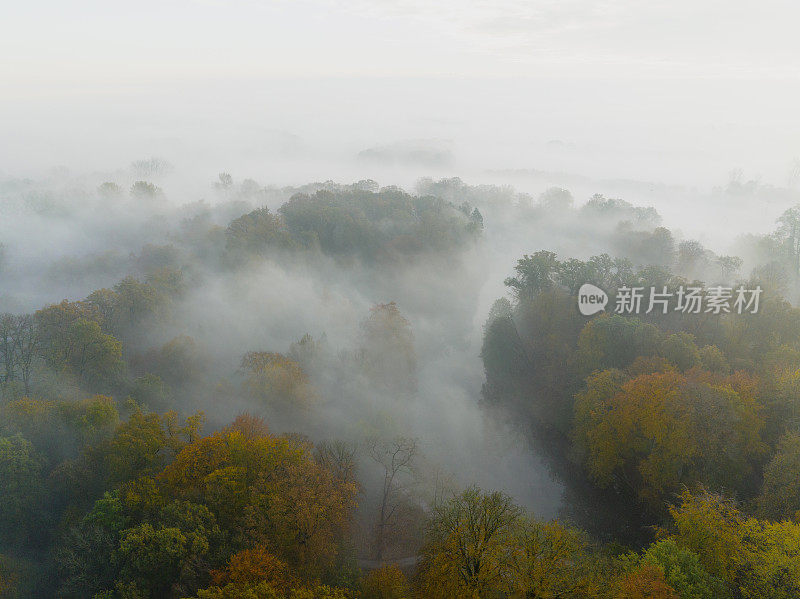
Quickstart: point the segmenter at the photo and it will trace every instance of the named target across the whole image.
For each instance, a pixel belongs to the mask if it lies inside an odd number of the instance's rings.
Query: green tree
[[[726,590],[721,580],[714,578],[704,569],[697,554],[678,545],[674,539],[668,538],[651,544],[643,554],[641,558],[641,563],[655,565],[663,569],[666,582],[677,592],[681,599],[720,599],[726,595]]]
[[[522,259],[519,259],[515,268],[516,276],[505,279],[505,285],[513,289],[518,298],[529,298],[551,288],[555,285],[559,264],[555,254],[548,251],[542,250],[530,255],[524,255]]]
[[[0,514],[0,543],[7,547],[21,547],[33,541],[33,533],[41,533],[44,515],[43,510],[46,490],[43,475],[43,462],[29,441],[18,434],[10,437],[0,437]]]
[[[131,584],[146,596],[154,599],[167,598],[178,598],[195,590],[194,582],[202,577],[201,567],[209,551],[209,541],[199,532],[185,532],[176,527],[153,526],[147,522],[122,531],[116,559],[122,563],[119,580],[125,584]]]

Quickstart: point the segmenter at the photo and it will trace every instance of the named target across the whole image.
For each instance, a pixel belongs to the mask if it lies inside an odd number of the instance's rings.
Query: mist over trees
[[[534,196],[508,186],[470,185],[457,178],[419,180],[412,192],[367,180],[277,188],[222,173],[207,185],[210,200],[174,201],[174,168],[161,158],[134,162],[126,177],[77,181],[4,181],[2,207],[47,236],[61,235],[73,245],[49,248],[46,240],[29,251],[12,229],[3,226],[0,339],[0,597],[162,598],[659,597],[793,597],[800,593],[800,454],[797,374],[800,363],[798,208],[777,212],[772,234],[742,234],[715,251],[673,229],[654,208],[596,194],[580,198],[564,187],[547,187]],[[762,288],[758,313],[642,310],[639,314],[614,313],[620,288],[654,288],[673,295],[685,287]],[[587,318],[577,310],[577,292],[584,283],[595,284],[610,296],[605,311]]]

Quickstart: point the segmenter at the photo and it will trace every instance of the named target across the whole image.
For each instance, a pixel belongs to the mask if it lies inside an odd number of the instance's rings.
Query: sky
[[[35,0],[5,4],[0,49],[8,59],[0,67],[0,75],[7,84],[70,82],[100,85],[122,79],[170,77],[399,76],[525,77],[551,75],[588,77],[627,76],[731,77],[752,79],[797,77],[796,58],[800,45],[796,30],[797,4],[777,0],[755,1],[688,0],[644,2],[625,0],[467,1],[381,0],[284,0],[270,1],[172,0],[129,3],[79,0],[71,3]]]
[[[781,1],[594,1],[250,0],[171,0],[135,2],[33,0],[1,4],[0,8],[0,176],[31,175],[56,165],[82,170],[117,168],[154,153],[210,173],[225,169],[281,184],[299,184],[307,180],[361,178],[364,168],[351,160],[365,149],[421,140],[448,147],[454,159],[446,169],[387,174],[382,183],[406,183],[418,175],[458,175],[480,179],[487,170],[527,168],[571,172],[593,177],[624,178],[710,187],[724,183],[732,169],[742,169],[745,175],[782,186],[800,152],[800,131],[795,114],[800,103],[798,5]],[[553,141],[570,151],[554,154]]]

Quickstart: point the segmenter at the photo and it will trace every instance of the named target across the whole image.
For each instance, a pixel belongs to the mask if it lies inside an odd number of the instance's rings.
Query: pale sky
[[[6,84],[42,83],[67,80],[97,83],[121,78],[311,76],[534,76],[552,74],[589,77],[619,75],[777,78],[798,77],[797,58],[800,54],[799,5],[791,1],[693,0],[649,1],[619,0],[594,1],[582,0],[427,0],[144,0],[137,2],[28,0],[24,2],[4,2],[0,12],[0,76]]]
[[[746,175],[781,185],[800,154],[800,67],[800,3],[781,0],[602,0],[239,0],[143,0],[125,3],[107,0],[0,0],[0,174],[15,175],[60,164],[77,169],[111,169],[151,154],[213,171],[222,168],[283,183],[366,175],[363,164],[351,162],[364,148],[421,139],[452,148],[453,160],[445,173],[409,172],[407,178],[431,174],[464,176],[496,168],[538,168],[609,178],[627,178],[709,185],[723,184],[729,170],[742,167]],[[570,152],[553,152],[550,140],[564,141]],[[335,170],[347,162],[352,170]]]

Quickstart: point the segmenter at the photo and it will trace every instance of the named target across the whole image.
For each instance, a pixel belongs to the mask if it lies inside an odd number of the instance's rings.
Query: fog
[[[130,275],[144,277],[144,246],[173,246],[187,286],[165,320],[145,322],[122,349],[135,372],[136,359],[182,335],[191,336],[205,358],[203,373],[174,391],[173,407],[185,415],[203,409],[213,431],[247,410],[265,417],[275,432],[300,432],[315,441],[401,436],[418,438],[427,477],[448,476],[459,489],[472,483],[510,493],[520,504],[547,519],[564,513],[564,481],[532,445],[525,430],[483,404],[483,328],[495,299],[511,296],[504,282],[521,256],[547,248],[563,259],[615,253],[619,220],[587,220],[578,211],[595,193],[657,210],[661,221],[640,226],[649,233],[658,225],[668,228],[678,241],[696,240],[718,255],[742,255],[742,277],[763,262],[742,248],[741,234],[771,234],[781,214],[800,200],[800,81],[769,53],[738,71],[733,59],[715,71],[716,30],[692,61],[663,64],[654,56],[618,63],[607,51],[593,68],[593,29],[577,55],[556,57],[569,43],[530,53],[550,59],[518,64],[526,44],[502,49],[503,34],[487,33],[489,20],[457,22],[442,40],[463,52],[450,73],[444,58],[439,73],[425,68],[424,51],[437,35],[425,25],[440,18],[411,3],[360,14],[323,4],[336,15],[333,24],[349,23],[342,36],[373,26],[393,32],[382,51],[395,66],[407,48],[410,67],[379,71],[356,50],[320,58],[319,69],[303,69],[304,53],[279,68],[260,69],[261,41],[248,48],[227,29],[220,35],[232,48],[227,59],[181,71],[188,58],[184,48],[165,48],[162,61],[143,35],[144,59],[130,61],[137,38],[128,33],[110,43],[110,63],[80,63],[90,50],[78,45],[63,76],[56,76],[55,49],[26,57],[0,87],[0,312],[29,313],[62,300],[79,300]],[[423,180],[453,177],[474,188],[470,198],[442,196],[457,206],[464,198],[481,211],[484,227],[480,241],[456,251],[415,255],[390,265],[281,251],[235,268],[193,246],[192,231],[222,233],[231,221],[265,205],[274,213],[296,193],[368,180],[425,196]],[[314,388],[314,398],[304,410],[284,412],[251,403],[225,389],[239,388],[244,354],[252,350],[285,353],[306,334],[324,342],[323,357],[303,365]],[[395,302],[412,331],[416,363],[413,390],[400,390],[368,380],[350,358],[364,343],[364,323],[374,305]],[[552,187],[567,189],[575,200],[570,213],[536,213],[539,197]],[[140,179],[155,183],[163,193],[147,200],[131,197],[127,190]],[[162,172],[144,173],[132,163],[155,157],[170,164]],[[252,35],[248,9],[229,5],[246,35]],[[504,204],[480,199],[482,184],[505,196]],[[245,179],[257,181],[260,196],[235,193]],[[97,191],[104,182],[115,182],[122,192],[109,199]],[[219,189],[219,172],[233,176],[233,190]],[[467,59],[493,40],[473,71]],[[633,30],[659,16],[636,13]],[[166,20],[173,23],[186,7],[170,6]],[[564,14],[554,9],[553,22],[565,31]],[[159,41],[183,38],[164,35],[161,23],[153,34]],[[419,24],[420,50],[407,20]],[[266,63],[280,62],[280,52],[264,53]],[[303,45],[286,43],[286,56]],[[316,19],[307,36],[324,27]],[[208,31],[206,22],[191,37]],[[264,37],[279,28],[266,25]],[[373,30],[364,43],[376,43]]]
[[[791,186],[797,135],[789,126],[799,90],[793,82],[762,81],[758,91],[740,81],[402,78],[310,79],[144,82],[137,85],[42,89],[25,100],[12,94],[3,98],[2,171],[7,182],[0,228],[7,262],[1,294],[5,310],[31,310],[65,298],[77,300],[125,275],[127,256],[148,243],[169,243],[172,230],[203,201],[209,207],[225,203],[210,184],[221,170],[274,187],[329,180],[345,183],[366,178],[412,190],[418,178],[459,176],[470,184],[510,185],[534,198],[551,186],[569,188],[579,205],[596,192],[658,209],[666,226],[721,253],[728,253],[740,232],[765,233],[773,229],[776,217],[796,200],[792,192],[737,198],[713,193],[736,176],[778,187]],[[414,330],[421,366],[419,396],[403,409],[404,432],[437,442],[428,449],[455,470],[470,462],[479,483],[503,487],[540,512],[553,515],[559,487],[508,430],[488,430],[478,406],[482,377],[479,357],[481,328],[492,302],[506,292],[502,284],[517,257],[544,247],[566,256],[585,257],[603,251],[587,235],[579,240],[550,236],[540,228],[517,225],[498,227],[489,209],[485,242],[454,271],[447,265],[413,265],[387,282],[374,274],[324,268],[312,271],[270,263],[242,283],[211,276],[186,301],[186,320],[152,344],[184,333],[204,340],[234,369],[243,352],[255,349],[285,350],[305,333],[326,334],[335,347],[346,347],[372,304],[396,300]],[[107,179],[127,188],[137,177],[128,166],[132,160],[150,156],[163,157],[175,166],[170,173],[152,178],[165,190],[165,202],[156,207],[124,205],[99,208],[93,189]],[[65,260],[91,260],[105,253],[108,263],[91,276],[81,266],[74,275],[65,274]],[[489,454],[481,447],[465,454],[475,437],[498,446]],[[248,210],[223,209],[217,219],[220,225]],[[276,209],[288,198],[277,193],[269,208]],[[25,177],[45,182],[26,190]],[[448,306],[456,297],[459,307],[456,319]],[[35,204],[37,195],[48,198],[44,208]],[[529,474],[519,479],[520,459]],[[474,456],[489,456],[478,466]],[[219,420],[236,415],[227,409]]]
[[[698,219],[680,219],[684,209],[715,186],[726,184],[732,170],[741,169],[745,178],[777,186],[795,185],[798,132],[794,124],[800,86],[795,80],[611,78],[550,78],[362,78],[136,80],[124,83],[31,85],[12,89],[0,99],[2,109],[0,163],[7,177],[38,175],[57,165],[79,173],[110,171],[143,156],[164,156],[174,163],[184,185],[172,200],[208,195],[204,183],[222,170],[276,185],[297,185],[316,180],[348,181],[366,178],[409,187],[421,176],[459,176],[471,182],[509,183],[508,171],[527,170],[546,174],[547,183],[571,188],[580,201],[582,189],[652,205],[690,235],[709,234],[705,228],[691,225]],[[512,181],[523,191],[536,193],[543,183],[516,179]],[[622,182],[639,182],[638,188],[624,189]],[[582,180],[581,191],[567,184],[576,180]],[[758,226],[770,224],[769,215]]]

